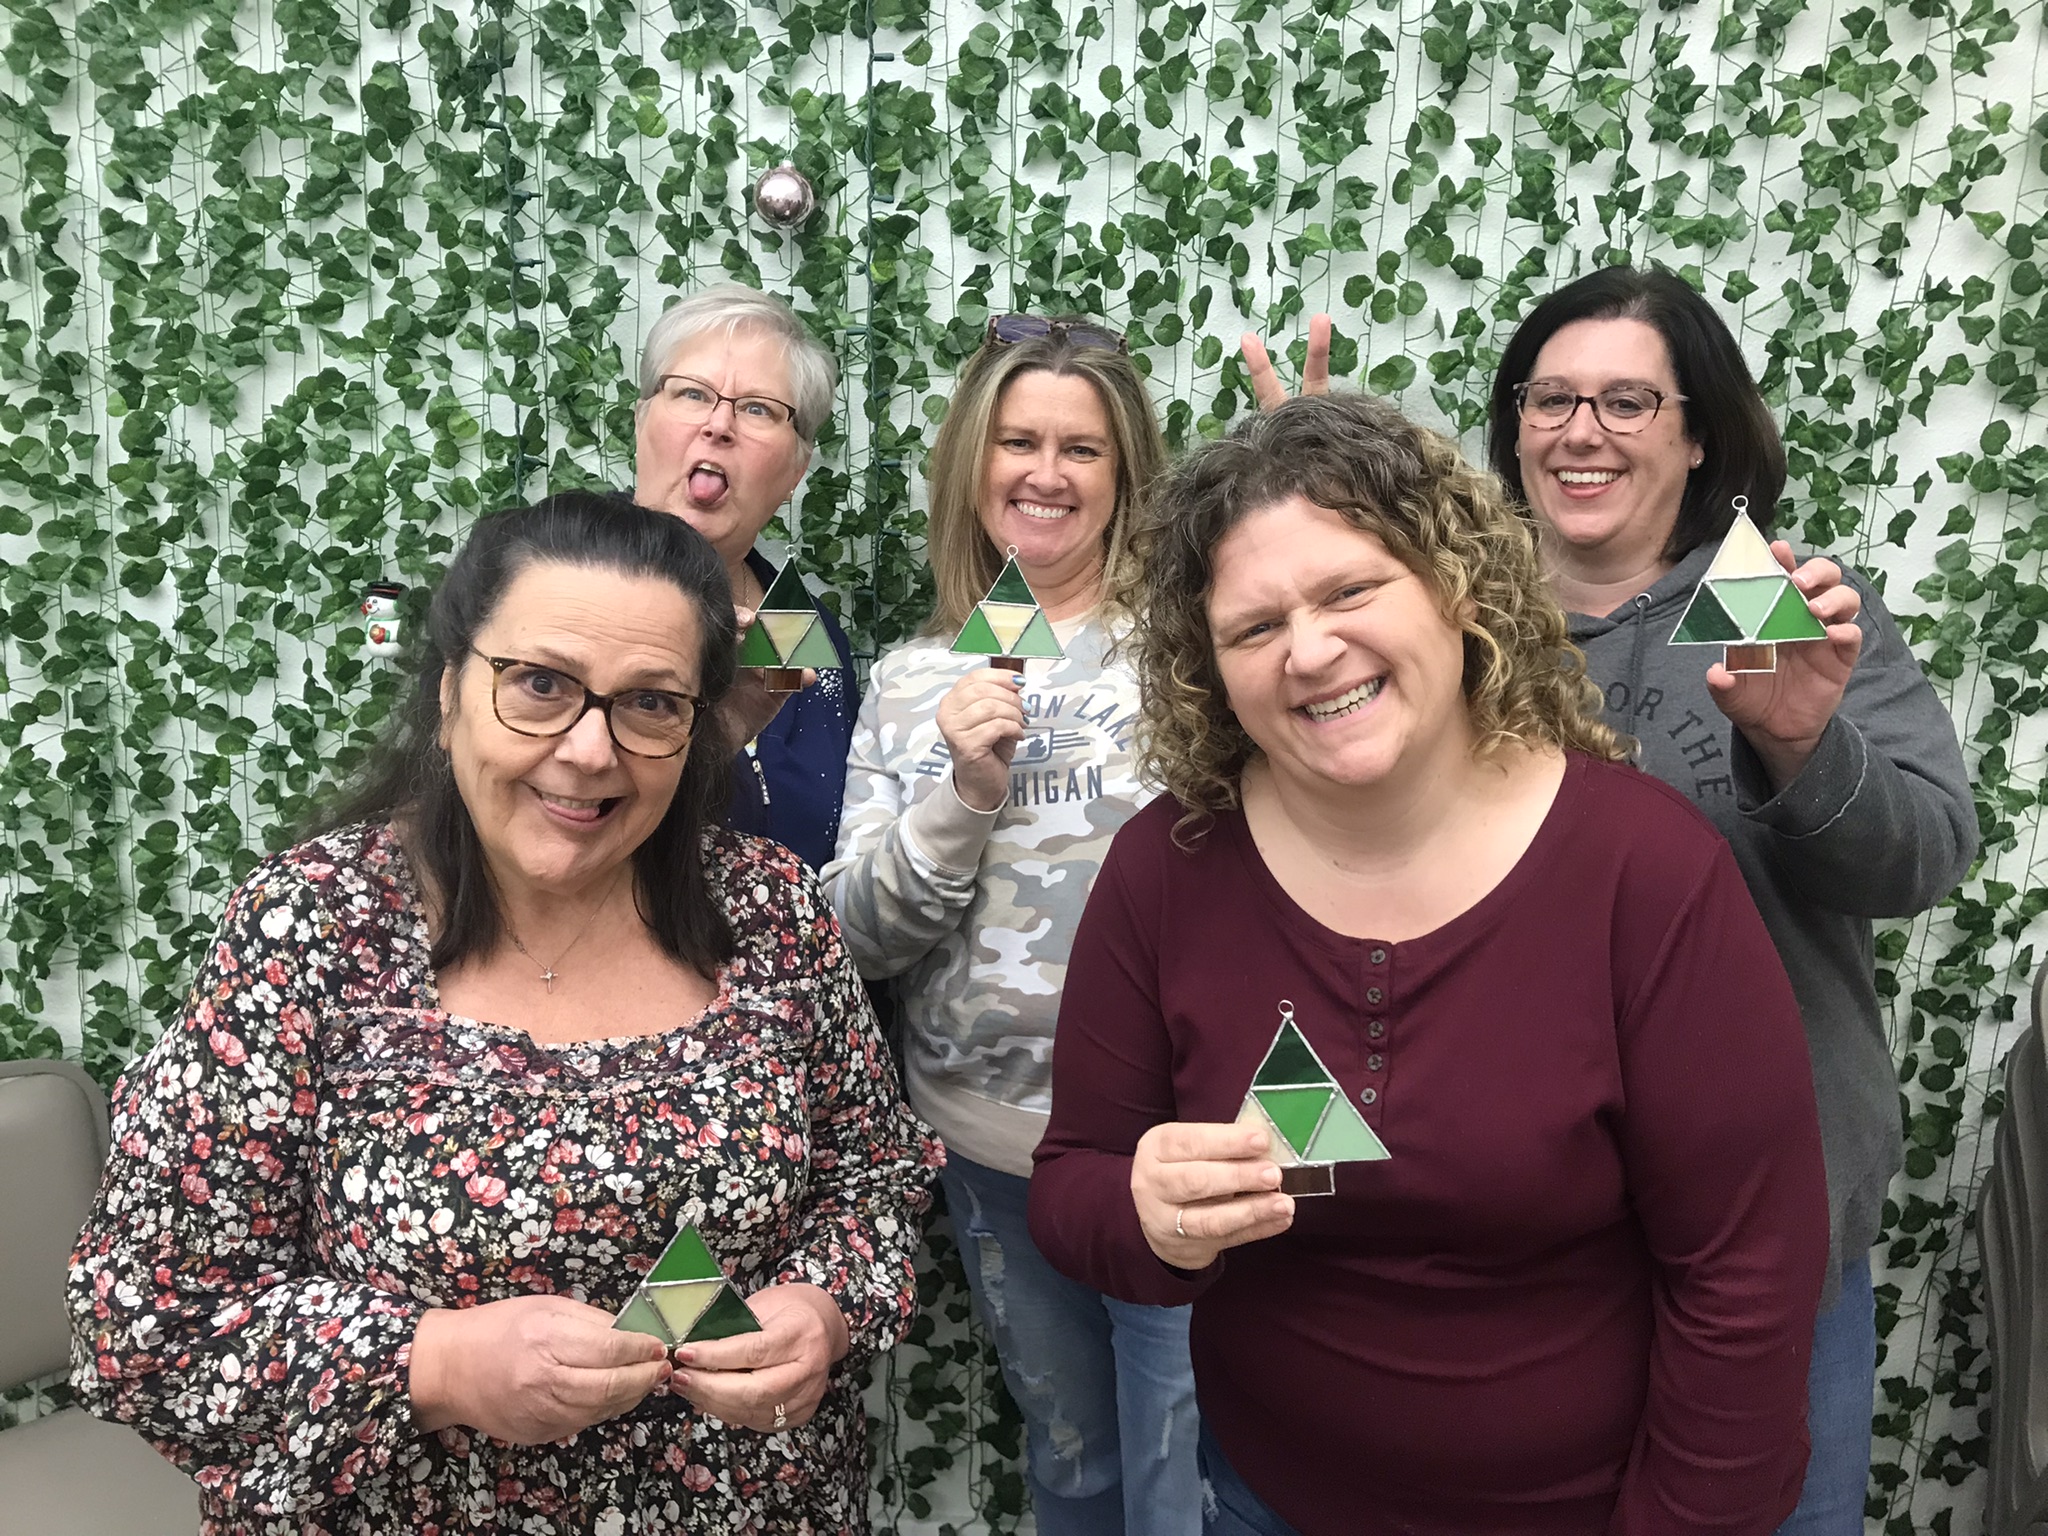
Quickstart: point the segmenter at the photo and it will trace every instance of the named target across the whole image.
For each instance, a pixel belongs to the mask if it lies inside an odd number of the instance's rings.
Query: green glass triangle
[[[1289,1019],[1282,1026],[1253,1080],[1254,1088],[1294,1085],[1329,1084],[1331,1078],[1293,1021]]]
[[[732,1286],[726,1285],[704,1311],[690,1330],[686,1342],[692,1343],[761,1331],[761,1324]]]
[[[1009,653],[1014,656],[1058,659],[1064,657],[1064,651],[1045,616],[1040,612],[1035,614]]]
[[[783,665],[816,669],[837,668],[842,665],[838,654],[823,623],[815,620],[794,648],[788,654]]]
[[[1814,617],[1796,586],[1788,581],[1785,590],[1757,633],[1757,640],[1769,642],[1826,639],[1826,628]]]
[[[986,619],[977,608],[964,626],[951,649],[954,653],[990,656],[1002,654],[999,642]]]
[[[816,606],[793,560],[783,566],[764,594],[762,601],[758,606],[760,611],[809,612]]]
[[[1696,590],[1669,643],[1676,645],[1708,643],[1724,643],[1742,639],[1742,631],[1728,615],[1709,587],[1703,583]]]
[[[647,1278],[647,1283],[668,1283],[706,1279],[724,1279],[723,1271],[711,1255],[694,1225],[686,1225],[676,1235],[661,1255]]]
[[[1037,600],[1013,557],[1006,562],[1003,570],[987,594],[985,600],[1006,603],[1037,605]]]
[[[743,668],[776,667],[784,664],[763,624],[758,618],[748,626],[741,642],[737,664]]]
[[[1734,578],[1708,583],[1727,614],[1740,627],[1744,640],[1753,639],[1772,611],[1788,582],[1784,576]]]
[[[1314,1137],[1327,1107],[1337,1091],[1330,1086],[1254,1088],[1254,1095],[1289,1145],[1301,1156]]]
[[[1346,1097],[1339,1095],[1331,1105],[1322,1125],[1304,1154],[1305,1160],[1312,1162],[1337,1162],[1387,1159],[1391,1153]]]
[[[674,1345],[673,1337],[644,1291],[636,1291],[635,1295],[618,1315],[614,1325],[615,1331],[629,1331],[648,1335],[667,1345]]]

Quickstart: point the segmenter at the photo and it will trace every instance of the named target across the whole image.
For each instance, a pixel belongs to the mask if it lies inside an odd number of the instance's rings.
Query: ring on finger
[[[773,1428],[778,1431],[785,1429],[788,1423],[786,1404],[778,1403],[773,1406]]]
[[[1176,1208],[1174,1228],[1177,1235],[1184,1239],[1188,1237],[1183,1224],[1184,1206]]]

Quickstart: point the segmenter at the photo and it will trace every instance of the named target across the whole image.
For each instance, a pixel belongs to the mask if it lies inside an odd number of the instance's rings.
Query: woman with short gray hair
[[[776,568],[754,548],[762,529],[794,491],[808,469],[818,433],[829,415],[839,374],[835,358],[783,299],[736,283],[720,283],[686,296],[666,309],[647,334],[640,362],[640,397],[636,410],[636,502],[684,518],[711,542],[726,565],[738,606],[748,615],[760,605]],[[847,754],[857,702],[850,645],[835,617],[819,609],[840,664],[794,698],[768,693],[755,672],[743,671],[726,710],[730,734],[743,745],[734,762],[728,824],[782,842],[815,869],[831,855],[837,836]]]

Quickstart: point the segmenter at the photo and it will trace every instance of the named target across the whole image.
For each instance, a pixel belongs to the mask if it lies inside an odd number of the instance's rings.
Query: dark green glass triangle
[[[681,1229],[662,1254],[648,1278],[648,1283],[668,1283],[725,1277],[723,1271],[710,1253],[693,1224]]]
[[[782,664],[794,667],[809,667],[815,669],[837,668],[842,665],[839,656],[822,621],[814,621]]]
[[[984,600],[989,601],[1037,606],[1037,600],[1013,557],[1006,562],[1004,568]]]
[[[733,1288],[725,1286],[691,1328],[686,1342],[699,1342],[762,1331],[759,1321]]]
[[[806,586],[793,560],[784,565],[766,591],[758,608],[773,611],[809,611],[815,606]]]
[[[1040,611],[1032,617],[1009,654],[1016,656],[1058,659],[1064,657],[1064,652],[1044,614]]]
[[[1742,631],[1728,615],[1709,587],[1703,583],[1697,589],[1671,638],[1670,644],[1723,643],[1742,639]]]
[[[1337,1091],[1330,1086],[1257,1088],[1253,1090],[1261,1106],[1297,1155],[1303,1155],[1315,1136],[1327,1107]]]
[[[1826,639],[1825,626],[1814,617],[1796,586],[1788,581],[1785,590],[1757,633],[1757,640],[1766,642]]]
[[[952,648],[953,653],[989,656],[1001,654],[1000,643],[978,606],[961,631]]]
[[[1255,1075],[1253,1086],[1257,1088],[1272,1086],[1327,1084],[1331,1079],[1294,1022],[1290,1018],[1283,1026]]]
[[[1336,1162],[1386,1159],[1390,1156],[1388,1149],[1347,1098],[1339,1094],[1331,1104],[1322,1125],[1303,1156],[1310,1162]]]
[[[737,665],[750,668],[775,667],[785,665],[766,630],[757,617],[748,627],[741,641]]]
[[[1733,578],[1707,583],[1731,619],[1740,626],[1743,639],[1753,639],[1771,612],[1788,582],[1782,575],[1756,577]]]

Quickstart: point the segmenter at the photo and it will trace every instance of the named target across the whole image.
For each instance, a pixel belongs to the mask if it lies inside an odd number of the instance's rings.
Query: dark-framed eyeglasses
[[[511,657],[490,656],[472,647],[472,653],[487,662],[493,673],[493,707],[497,720],[514,733],[538,739],[567,735],[592,708],[602,713],[613,742],[627,754],[652,759],[675,757],[688,746],[695,718],[703,703],[699,697],[679,691],[645,687],[628,688],[609,695],[595,692],[579,679],[555,667]]]
[[[1656,417],[1665,401],[1685,402],[1687,395],[1669,394],[1647,385],[1629,384],[1611,386],[1594,395],[1579,395],[1557,381],[1529,380],[1515,386],[1513,392],[1520,420],[1539,431],[1561,429],[1572,419],[1581,404],[1591,406],[1597,423],[1610,433],[1631,434],[1644,430]]]
[[[778,398],[755,394],[732,396],[723,394],[708,382],[685,374],[665,374],[657,381],[656,392],[681,422],[693,424],[708,420],[722,402],[732,404],[736,428],[764,437],[794,424],[795,406]]]
[[[1077,347],[1091,347],[1128,353],[1127,339],[1119,333],[1082,321],[1047,318],[1024,313],[991,317],[985,336],[985,345],[1002,346],[1054,336],[1066,339]]]

